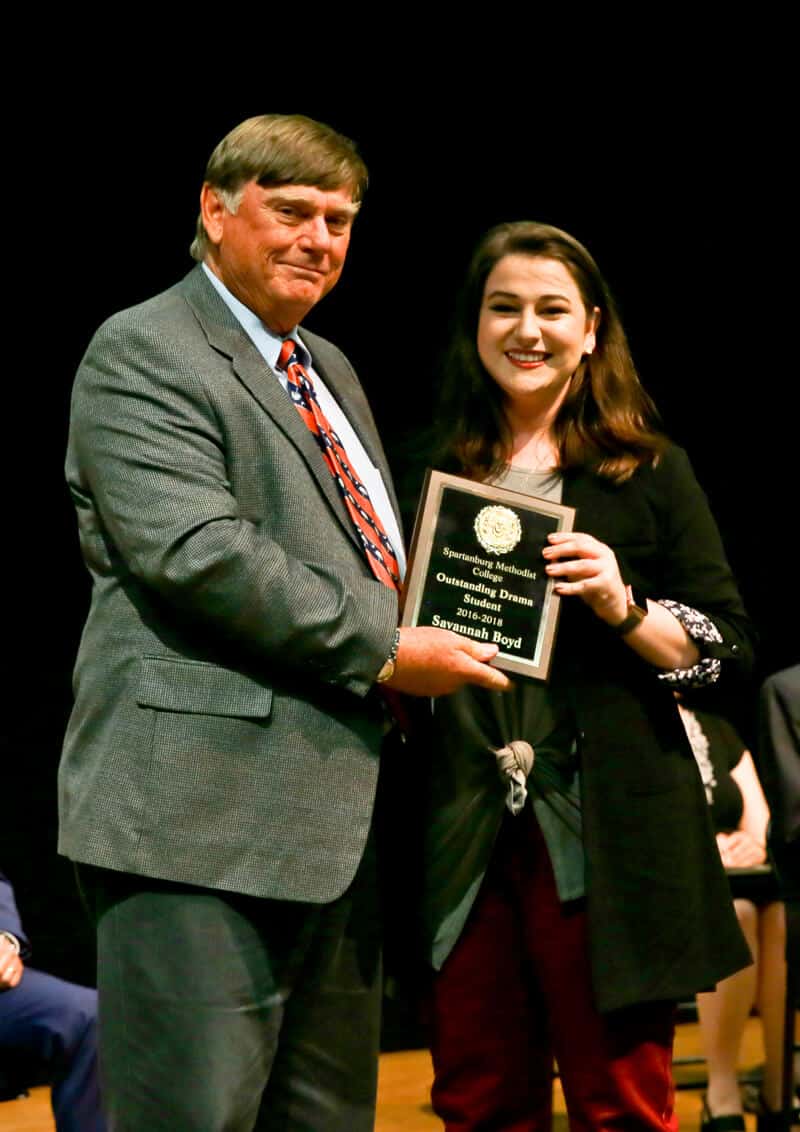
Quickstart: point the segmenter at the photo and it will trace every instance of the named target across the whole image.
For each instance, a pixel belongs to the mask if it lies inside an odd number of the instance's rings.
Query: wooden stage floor
[[[382,1054],[380,1065],[378,1109],[375,1132],[434,1132],[443,1128],[428,1106],[431,1075],[430,1058],[426,1050],[415,1050]],[[49,1089],[33,1089],[28,1097],[0,1104],[0,1132],[55,1132],[49,1105]],[[704,1070],[702,1064],[682,1066],[677,1064],[675,1080],[695,1086],[678,1090],[677,1107],[682,1130],[698,1129]],[[760,1064],[762,1057],[760,1031],[756,1019],[750,1019],[743,1044],[741,1063],[743,1069],[751,1069]],[[699,1044],[696,1023],[684,1023],[678,1027],[675,1055],[677,1059],[699,1056]],[[553,1132],[567,1132],[568,1126],[560,1089],[556,1082]],[[755,1116],[746,1115],[747,1132],[755,1132]]]

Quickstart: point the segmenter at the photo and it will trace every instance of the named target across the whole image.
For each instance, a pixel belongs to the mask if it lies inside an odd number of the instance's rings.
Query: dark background
[[[662,411],[669,434],[688,449],[722,530],[734,570],[763,642],[753,687],[727,706],[751,741],[753,692],[764,675],[797,661],[796,288],[786,269],[794,236],[789,159],[793,138],[781,84],[767,61],[756,73],[744,47],[737,64],[718,77],[684,57],[673,60],[660,82],[643,87],[644,65],[610,94],[605,73],[578,76],[567,68],[530,73],[521,90],[508,90],[502,71],[467,66],[435,91],[420,92],[406,73],[403,85],[366,82],[352,96],[320,97],[301,84],[263,84],[257,96],[236,92],[209,97],[210,81],[177,95],[146,83],[146,63],[79,94],[71,83],[53,85],[47,111],[8,129],[5,230],[7,310],[8,387],[24,394],[21,409],[11,408],[6,452],[7,622],[13,627],[0,801],[0,865],[13,879],[40,966],[89,982],[93,976],[89,936],[68,863],[56,857],[55,772],[70,701],[69,679],[89,593],[62,471],[71,378],[94,328],[107,316],[170,285],[192,266],[188,254],[205,161],[218,139],[244,117],[265,111],[300,112],[323,119],[358,141],[372,180],[341,284],[306,321],[346,350],[366,386],[391,456],[430,418],[437,368],[455,293],[474,243],[487,227],[501,220],[527,218],[555,223],[588,244],[617,297],[642,379]]]

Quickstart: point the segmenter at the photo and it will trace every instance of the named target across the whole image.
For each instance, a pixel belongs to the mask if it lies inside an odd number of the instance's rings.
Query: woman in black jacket
[[[725,668],[744,668],[751,659],[750,629],[712,517],[685,454],[662,435],[652,403],[639,383],[611,296],[590,254],[572,236],[545,225],[523,222],[494,228],[476,249],[459,305],[438,418],[448,425],[436,465],[465,476],[576,507],[575,531],[550,535],[542,556],[545,569],[562,601],[556,651],[547,683],[520,678],[506,696],[467,689],[434,702],[423,919],[434,977],[432,1040],[435,1108],[448,1129],[502,1128],[506,1132],[549,1127],[552,1057],[557,1057],[572,1128],[675,1128],[670,1065],[675,1003],[749,963],[714,844],[703,789],[671,694],[675,685],[713,683]]]

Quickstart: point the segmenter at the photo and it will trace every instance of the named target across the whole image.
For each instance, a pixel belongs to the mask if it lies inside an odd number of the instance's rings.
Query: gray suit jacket
[[[345,890],[359,862],[370,825],[384,716],[372,681],[390,650],[397,619],[396,595],[373,578],[318,448],[281,386],[198,267],[181,284],[139,306],[114,316],[98,330],[80,367],[74,389],[66,473],[79,519],[81,548],[93,581],[92,601],[75,669],[75,699],[59,775],[61,851],[79,862],[260,896],[324,902]],[[332,344],[304,330],[315,366],[341,404],[388,485],[389,474],[369,407],[350,364]]]

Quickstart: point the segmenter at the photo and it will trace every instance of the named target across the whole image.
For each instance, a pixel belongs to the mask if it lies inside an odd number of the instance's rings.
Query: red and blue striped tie
[[[291,399],[309,430],[317,441],[324,459],[335,481],[354,527],[364,548],[368,562],[376,578],[391,588],[400,589],[400,579],[398,562],[391,542],[372,504],[367,490],[355,471],[338,436],[331,426],[318,403],[312,380],[298,358],[296,343],[291,339],[285,339],[282,345],[277,365],[287,376],[288,389]]]

